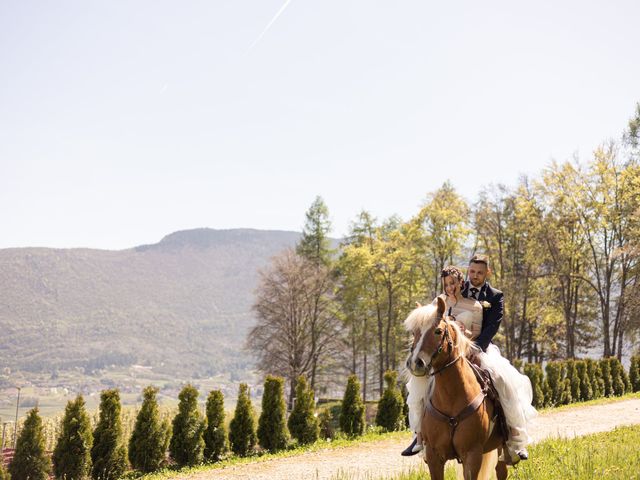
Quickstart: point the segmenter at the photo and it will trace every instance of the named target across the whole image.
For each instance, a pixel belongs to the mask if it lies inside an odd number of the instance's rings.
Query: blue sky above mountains
[[[265,32],[285,0],[134,2],[1,2],[0,7],[0,213],[3,224],[0,248],[24,246],[123,248],[156,242],[169,232],[197,227],[301,230],[305,211],[318,194],[329,204],[336,238],[346,233],[349,222],[364,207],[380,218],[396,213],[406,218],[415,213],[425,196],[448,179],[471,201],[481,186],[494,182],[514,184],[521,173],[536,174],[553,159],[568,160],[576,151],[585,159],[600,142],[620,134],[640,97],[640,64],[637,60],[637,22],[640,6],[636,1],[447,2],[291,1]]]

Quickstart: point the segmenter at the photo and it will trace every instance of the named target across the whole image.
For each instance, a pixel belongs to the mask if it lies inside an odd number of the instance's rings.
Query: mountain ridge
[[[252,364],[242,350],[246,334],[256,320],[251,308],[260,269],[266,267],[273,256],[297,243],[301,233],[278,230],[197,228],[170,233],[154,244],[137,246],[122,250],[108,250],[79,248],[61,249],[38,247],[0,249],[0,330],[3,339],[0,343],[0,363],[14,369],[37,372],[71,368],[98,369],[110,365],[144,364],[174,376],[213,374],[228,370],[242,372],[250,369]]]

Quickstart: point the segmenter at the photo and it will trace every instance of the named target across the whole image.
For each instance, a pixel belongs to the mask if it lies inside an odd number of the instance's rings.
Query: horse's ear
[[[441,296],[437,296],[437,315],[438,319],[441,319],[444,315],[444,313],[446,309],[446,304],[444,300]]]

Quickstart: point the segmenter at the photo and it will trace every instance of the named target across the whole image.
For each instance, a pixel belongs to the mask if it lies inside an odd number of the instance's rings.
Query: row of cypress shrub
[[[118,389],[106,390],[101,393],[98,423],[93,431],[82,395],[67,403],[60,433],[51,456],[46,451],[43,424],[37,407],[29,411],[18,438],[14,455],[7,472],[0,466],[0,480],[46,480],[52,473],[56,478],[70,480],[75,479],[116,480],[122,476],[130,464],[133,469],[146,473],[157,470],[167,463],[165,451],[177,466],[193,465],[220,460],[229,449],[240,456],[251,454],[258,439],[263,450],[275,451],[286,447],[289,439],[288,430],[282,428],[286,419],[282,378],[268,376],[266,381],[262,412],[257,433],[247,384],[241,384],[235,414],[230,424],[230,433],[226,431],[223,393],[218,390],[211,391],[206,401],[206,419],[199,412],[197,401],[198,391],[191,385],[185,386],[180,393],[178,411],[171,424],[161,421],[157,399],[158,388],[150,387],[143,389],[143,400],[127,448],[123,436],[121,418],[121,405]],[[313,394],[302,376],[298,382],[296,407],[289,418],[289,429],[300,444],[314,442],[318,437],[318,423],[313,410],[315,404]]]
[[[101,393],[98,423],[93,431],[82,395],[67,403],[60,433],[51,457],[47,454],[42,423],[37,407],[29,412],[19,436],[15,454],[7,473],[0,467],[0,480],[5,480],[10,474],[13,480],[46,480],[51,473],[57,478],[69,480],[76,479],[115,480],[121,477],[130,465],[133,469],[146,473],[157,470],[167,463],[166,451],[177,466],[191,466],[206,462],[218,462],[229,450],[240,457],[250,455],[258,443],[263,450],[273,452],[288,448],[292,436],[300,445],[316,442],[321,432],[332,437],[330,415],[327,410],[319,419],[315,412],[314,395],[303,376],[298,379],[294,407],[287,419],[284,395],[284,379],[267,375],[262,400],[262,412],[256,424],[247,384],[241,384],[234,414],[227,431],[225,424],[224,399],[220,390],[211,390],[206,402],[206,416],[200,414],[197,401],[199,394],[196,388],[188,384],[180,391],[178,411],[171,424],[167,421],[161,422],[157,398],[158,389],[150,386],[144,389],[142,405],[137,414],[134,428],[126,446],[121,421],[121,405],[118,389],[106,390]],[[353,374],[348,380],[340,410],[339,424],[342,432],[349,438],[363,434],[366,426],[365,409],[357,377]],[[385,431],[404,429],[404,400],[397,386],[397,373],[389,371],[385,374],[386,388],[380,400],[375,422]]]
[[[592,359],[555,361],[547,363],[544,370],[540,364],[526,363],[523,368],[523,373],[529,377],[533,390],[533,404],[536,408],[557,406],[604,397],[619,396],[632,392],[640,392],[640,356],[633,356],[631,362],[628,375],[619,360],[614,357],[597,360]]]
[[[29,411],[17,441],[15,450],[8,472],[13,480],[47,480],[52,471],[56,478],[79,479],[91,477],[95,479],[114,480],[120,478],[126,469],[126,449],[122,442],[122,428],[120,418],[121,408],[118,390],[107,390],[102,392],[99,419],[93,432],[82,395],[67,404],[60,434],[51,457],[46,452],[43,424],[37,406]]]

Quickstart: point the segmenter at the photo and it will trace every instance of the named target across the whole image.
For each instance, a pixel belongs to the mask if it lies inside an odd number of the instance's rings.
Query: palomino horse
[[[494,406],[486,397],[467,359],[467,355],[476,347],[463,335],[455,322],[448,320],[445,314],[446,305],[442,299],[438,298],[437,308],[431,305],[414,309],[405,322],[405,327],[414,333],[414,341],[407,365],[413,374],[419,376],[433,376],[421,423],[421,429],[425,451],[425,458],[432,480],[444,480],[444,467],[447,460],[456,459],[463,464],[464,480],[489,479],[497,454],[493,451],[502,447],[503,439],[500,429],[493,422]],[[507,466],[500,460],[495,467],[498,480],[507,479]]]

